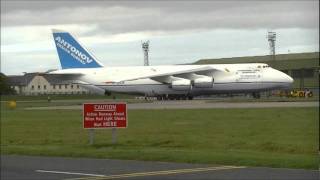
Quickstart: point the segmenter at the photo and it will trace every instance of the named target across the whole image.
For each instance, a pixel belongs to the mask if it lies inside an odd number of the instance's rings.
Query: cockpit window
[[[264,65],[263,68],[269,68],[269,66],[268,65]]]

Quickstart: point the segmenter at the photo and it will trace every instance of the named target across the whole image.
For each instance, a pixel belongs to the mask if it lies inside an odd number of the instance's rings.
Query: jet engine
[[[191,90],[192,86],[191,85],[191,81],[187,79],[182,79],[178,80],[172,81],[171,85],[172,89],[180,91],[187,91]]]
[[[199,88],[212,88],[213,86],[214,81],[213,77],[212,77],[207,76],[203,77],[195,79],[193,83],[194,87]]]

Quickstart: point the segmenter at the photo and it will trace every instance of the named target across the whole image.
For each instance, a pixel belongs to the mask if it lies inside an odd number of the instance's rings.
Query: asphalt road
[[[308,107],[319,106],[319,102],[219,102],[203,101],[199,100],[197,101],[156,101],[152,103],[145,103],[129,104],[128,107],[130,109],[198,109],[196,108],[201,109],[222,108],[258,108],[279,107]]]
[[[256,167],[247,167],[225,166],[195,164],[177,163],[153,162],[122,160],[96,159],[72,158],[43,157],[25,156],[15,156],[1,155],[1,180],[14,179],[22,180],[27,179],[37,180],[58,179],[80,180],[89,179],[93,180],[112,179],[129,179],[133,180],[140,179],[183,180],[200,179],[204,180],[208,179],[231,180],[236,180],[240,179],[247,180],[262,180],[266,179],[279,180],[287,179],[306,180],[318,179],[320,171],[314,170],[284,169]]]
[[[136,103],[128,104],[128,109],[202,109],[223,108],[259,108],[282,107],[319,107],[319,102],[314,101],[308,102],[217,102],[201,100],[196,100],[192,101],[157,101],[146,103]],[[82,105],[72,105],[68,106],[60,106],[38,107],[31,107],[25,109],[32,110],[37,110],[60,109],[82,109]],[[93,102],[95,101],[90,101]]]

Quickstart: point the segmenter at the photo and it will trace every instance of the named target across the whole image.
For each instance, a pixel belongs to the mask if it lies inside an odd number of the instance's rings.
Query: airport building
[[[58,80],[50,76],[44,76],[43,74],[39,73],[26,73],[25,75],[17,76],[9,76],[7,77],[8,81],[8,84],[18,93],[16,94],[25,95],[36,95],[57,94],[91,94],[91,92],[77,84],[72,84],[71,82]]]

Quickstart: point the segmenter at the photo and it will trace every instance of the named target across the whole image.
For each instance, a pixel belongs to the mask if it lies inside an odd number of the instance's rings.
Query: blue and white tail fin
[[[56,46],[62,69],[79,68],[92,68],[103,67],[103,66],[100,62],[96,60],[92,54],[91,54],[82,46],[80,44],[71,34],[65,31],[57,30],[51,30],[53,31],[53,35]]]

